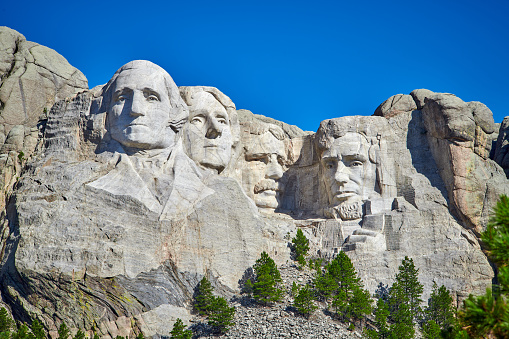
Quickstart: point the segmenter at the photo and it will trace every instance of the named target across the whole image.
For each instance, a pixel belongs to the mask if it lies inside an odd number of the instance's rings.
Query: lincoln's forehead
[[[262,154],[277,154],[278,156],[285,157],[285,146],[283,141],[278,139],[270,132],[266,132],[261,135],[250,135],[246,143],[247,147],[246,152],[247,155]]]
[[[321,158],[330,157],[346,157],[357,156],[367,158],[370,145],[364,136],[358,133],[347,133],[343,136],[335,139],[334,140],[330,148],[324,151]]]

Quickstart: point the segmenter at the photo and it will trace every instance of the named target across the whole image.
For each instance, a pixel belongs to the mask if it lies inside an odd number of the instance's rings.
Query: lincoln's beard
[[[363,201],[356,201],[352,203],[345,202],[336,206],[330,208],[325,211],[326,216],[333,218],[339,218],[343,220],[352,220],[359,219],[363,217]]]

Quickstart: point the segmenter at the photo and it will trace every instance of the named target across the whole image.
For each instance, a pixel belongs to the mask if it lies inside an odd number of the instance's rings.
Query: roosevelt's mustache
[[[271,179],[264,179],[257,183],[254,187],[254,193],[256,194],[267,190],[271,190],[278,191],[282,190],[282,185],[278,182],[275,181]]]

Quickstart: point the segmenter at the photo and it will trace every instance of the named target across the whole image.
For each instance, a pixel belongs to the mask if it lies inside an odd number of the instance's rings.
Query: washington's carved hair
[[[110,109],[113,95],[113,86],[116,80],[120,75],[121,73],[132,70],[143,69],[148,69],[161,74],[164,80],[165,86],[172,110],[170,110],[169,115],[170,119],[169,124],[177,133],[187,119],[188,115],[188,110],[187,106],[181,97],[177,86],[170,75],[161,67],[147,60],[135,60],[126,64],[116,71],[114,75],[104,87],[103,86],[102,93],[101,112],[106,112]]]

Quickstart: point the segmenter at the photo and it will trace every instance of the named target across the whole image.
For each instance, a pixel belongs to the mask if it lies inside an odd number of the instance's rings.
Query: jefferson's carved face
[[[213,168],[220,172],[226,167],[230,160],[231,156],[233,141],[229,118],[225,107],[209,93],[205,92],[196,92],[191,99],[189,122],[185,129],[185,137],[186,149],[189,157],[201,165],[205,167]]]
[[[323,152],[321,157],[322,173],[331,206],[335,206],[345,203],[353,203],[358,201],[365,200],[375,191],[376,175],[376,165],[370,162],[368,153],[370,145],[363,135],[356,133],[347,133],[339,138],[335,139],[331,147]]]
[[[279,204],[280,195],[283,190],[283,186],[280,181],[283,175],[283,169],[282,165],[285,158],[285,149],[284,142],[277,139],[270,131],[258,136],[251,136],[249,142],[246,142],[246,146],[245,159],[247,163],[247,167],[243,170],[243,177],[242,181],[245,190],[259,208],[273,210],[277,208]]]
[[[109,127],[112,138],[124,146],[142,149],[149,149],[166,148],[172,146],[174,142],[174,133],[169,126],[171,107],[166,88],[163,74],[153,69],[145,68],[122,71],[112,85],[111,92],[111,100],[108,112]]]

